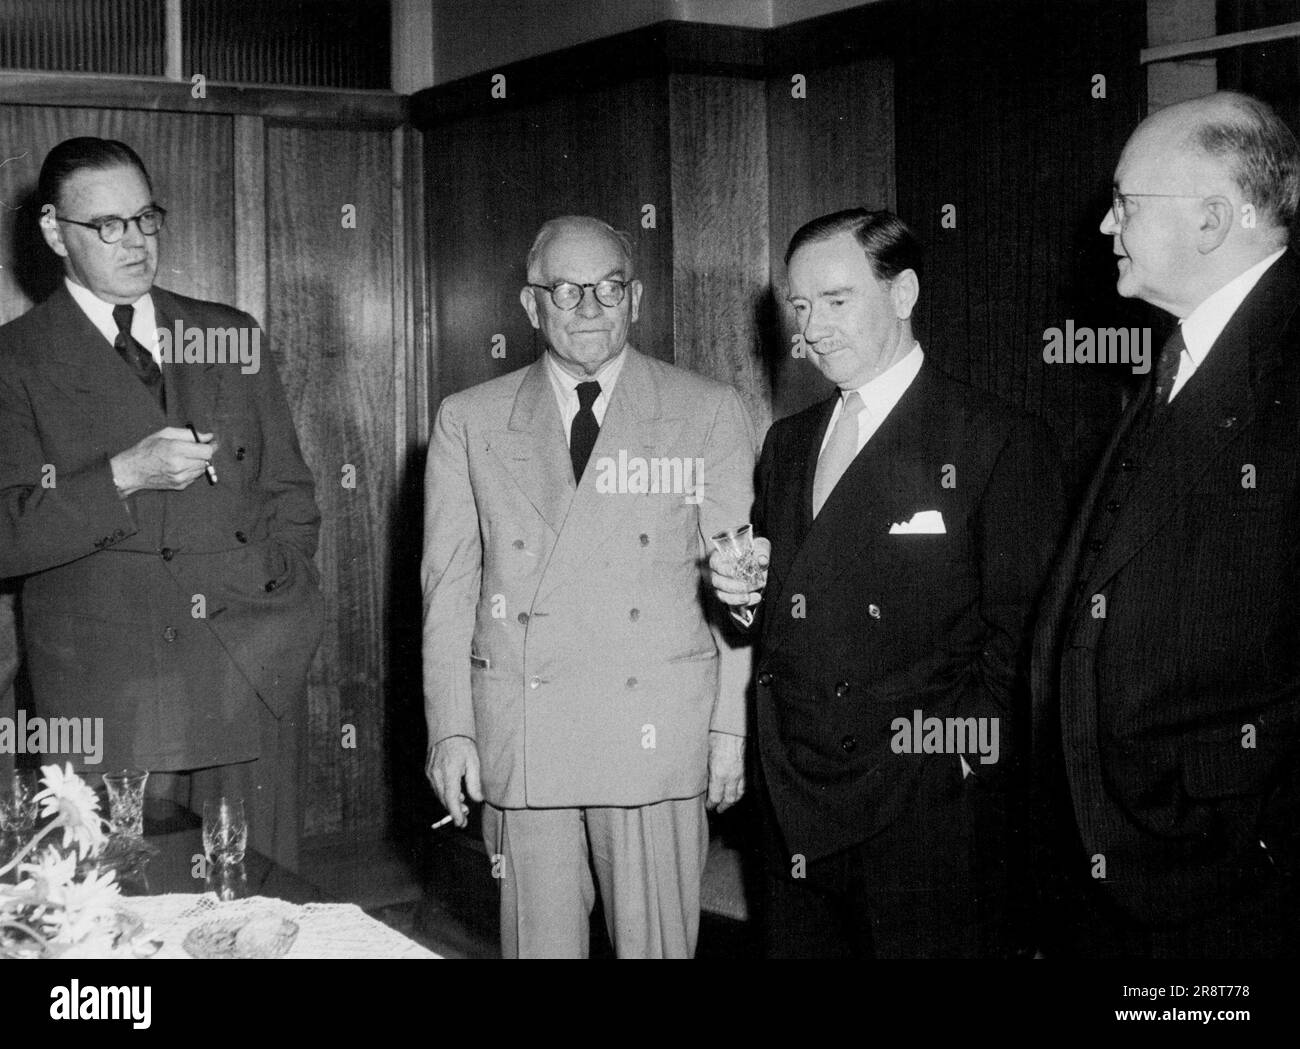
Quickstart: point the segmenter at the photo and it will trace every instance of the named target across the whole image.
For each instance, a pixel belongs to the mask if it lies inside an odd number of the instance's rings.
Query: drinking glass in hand
[[[760,590],[765,582],[765,567],[760,564],[754,547],[752,525],[747,523],[736,528],[724,530],[711,537],[710,542],[730,563],[731,574],[755,591]],[[753,621],[753,607],[742,607],[734,610],[747,624]]]
[[[34,798],[39,790],[36,770],[14,770],[0,779],[0,834],[5,832],[25,837],[30,835],[34,829],[39,808]]]
[[[204,853],[210,864],[235,864],[243,861],[247,843],[247,826],[242,799],[222,797],[203,802],[202,833]]]
[[[112,833],[126,838],[139,839],[143,837],[144,792],[149,773],[143,770],[126,769],[113,773],[106,773],[102,775],[109,797],[110,821]]]

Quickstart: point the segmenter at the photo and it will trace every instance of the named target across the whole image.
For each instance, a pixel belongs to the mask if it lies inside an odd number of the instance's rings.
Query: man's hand
[[[745,791],[744,770],[745,737],[712,731],[709,734],[709,751],[708,766],[709,778],[707,807],[721,813],[740,800]]]
[[[715,548],[709,556],[710,581],[720,601],[732,607],[757,605],[762,597],[761,590],[766,584],[766,570],[770,560],[771,544],[767,538],[755,538],[753,542],[756,561],[764,569],[762,578],[757,591],[734,574],[735,568],[733,559]]]
[[[426,764],[426,774],[440,801],[452,817],[456,827],[467,826],[469,809],[466,799],[466,791],[473,801],[483,802],[480,778],[480,764],[474,740],[464,736],[451,736],[431,747]]]
[[[198,443],[187,428],[166,427],[143,439],[132,447],[110,458],[114,483],[123,498],[142,490],[183,490],[202,474],[218,446],[210,442],[215,435],[200,433]]]

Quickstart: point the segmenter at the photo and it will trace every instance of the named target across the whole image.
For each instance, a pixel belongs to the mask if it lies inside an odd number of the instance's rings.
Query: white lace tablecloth
[[[154,958],[190,958],[181,944],[193,927],[217,919],[274,915],[294,921],[300,929],[286,959],[435,959],[440,957],[368,915],[355,905],[318,903],[296,905],[274,898],[257,896],[221,902],[213,893],[201,894],[176,894],[123,898],[118,908],[139,916],[145,924],[145,936],[163,940],[163,945]]]

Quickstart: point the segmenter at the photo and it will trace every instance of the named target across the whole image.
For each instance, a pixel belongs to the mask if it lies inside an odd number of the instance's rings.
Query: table
[[[134,862],[117,867],[123,896],[120,909],[143,921],[147,935],[163,941],[154,958],[189,958],[182,942],[193,928],[218,920],[273,916],[290,920],[298,926],[298,934],[286,958],[389,959],[436,959],[437,955],[371,917],[355,905],[338,902],[310,882],[250,848],[236,870],[204,870],[200,820],[184,808],[162,799],[145,799],[145,841],[153,850],[134,854]]]

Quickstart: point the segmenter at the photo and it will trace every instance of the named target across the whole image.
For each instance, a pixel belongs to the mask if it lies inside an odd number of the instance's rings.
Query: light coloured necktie
[[[843,398],[842,410],[829,439],[818,460],[815,473],[813,493],[813,516],[817,515],[840,479],[858,453],[859,415],[866,408],[856,389]]]

